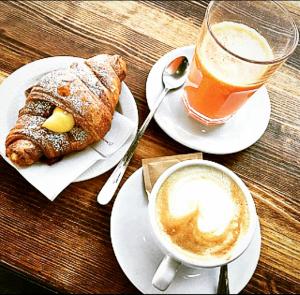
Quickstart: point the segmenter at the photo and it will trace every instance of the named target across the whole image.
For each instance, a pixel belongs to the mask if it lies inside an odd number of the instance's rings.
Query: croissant
[[[36,85],[32,88],[27,96],[25,106],[20,110],[16,124],[10,131],[6,139],[6,155],[15,163],[20,166],[27,166],[44,159],[54,162],[72,152],[81,150],[103,138],[110,128],[114,111],[118,101],[121,88],[121,83],[125,78],[127,70],[125,61],[119,56],[102,54],[80,62],[73,63],[68,69],[52,71],[43,76]],[[68,114],[71,128],[68,132],[55,132],[46,128],[47,122],[56,109],[60,110],[65,119]]]

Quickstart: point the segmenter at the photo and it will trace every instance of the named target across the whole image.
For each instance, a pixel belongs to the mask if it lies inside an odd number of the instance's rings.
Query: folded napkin
[[[170,167],[180,162],[187,160],[198,159],[203,159],[201,151],[196,153],[184,154],[178,155],[159,157],[154,158],[142,159],[143,174],[145,189],[147,193],[148,198],[154,185],[157,180],[162,173]]]
[[[93,145],[92,148],[100,153],[104,157],[108,156],[120,149],[132,133],[134,129],[134,125],[132,121],[118,112],[115,112],[113,117],[112,124],[110,131],[105,135],[104,139]]]
[[[60,161],[50,166],[41,162],[28,167],[19,167],[12,163],[5,155],[5,138],[9,131],[9,130],[0,134],[1,154],[11,165],[13,165],[20,174],[37,189],[50,200],[53,201],[57,196],[61,192],[80,175],[95,163],[100,160],[105,161],[107,157],[117,151],[121,147],[122,147],[134,130],[134,124],[126,117],[115,111],[111,128],[102,141],[82,151],[73,153],[65,157]]]

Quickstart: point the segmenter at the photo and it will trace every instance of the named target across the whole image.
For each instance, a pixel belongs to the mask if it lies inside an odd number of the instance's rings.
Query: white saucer
[[[19,109],[24,105],[25,96],[24,91],[34,85],[37,80],[44,74],[53,70],[62,68],[66,68],[72,63],[82,59],[77,57],[67,56],[56,56],[35,61],[20,68],[10,75],[0,86],[0,94],[1,126],[0,127],[3,131],[3,126],[10,126],[9,129],[14,125],[17,118]],[[138,125],[138,113],[136,104],[132,94],[124,82],[122,84],[122,89],[119,100],[118,111],[132,121],[135,127],[135,129],[132,135],[120,149],[113,154],[103,160],[99,160],[92,166],[77,178],[74,182],[86,180],[102,174],[109,170],[119,162],[126,152],[131,143],[134,138]],[[1,146],[0,151],[1,156],[10,164],[5,155],[5,148]],[[5,136],[8,134],[1,134],[1,136]],[[9,114],[14,114],[14,116],[10,116]]]
[[[143,293],[148,294],[161,294],[165,293],[178,294],[216,294],[216,290],[218,281],[219,268],[197,270],[184,267],[181,266],[174,280],[171,285],[166,291],[162,292],[154,288],[151,284],[152,278],[163,256],[152,237],[147,211],[148,201],[144,189],[142,173],[142,167],[128,179],[121,189],[114,203],[111,219],[111,236],[114,252],[119,263],[122,269],[131,282]],[[247,284],[251,278],[257,266],[260,254],[261,240],[259,221],[258,223],[255,235],[248,249],[236,260],[228,266],[229,272],[230,290],[232,294],[239,293]]]
[[[188,116],[181,98],[182,88],[167,95],[160,107],[155,115],[155,119],[159,126],[172,138],[182,144],[193,149],[207,153],[216,154],[228,154],[240,151],[248,147],[257,141],[262,135],[266,129],[270,118],[271,107],[268,93],[266,88],[262,86],[230,120],[221,126],[208,128]],[[194,50],[194,46],[189,46],[176,49],[168,53],[159,59],[152,68],[148,76],[146,87],[146,95],[149,108],[151,109],[163,88],[161,78],[163,69],[171,60],[177,56],[186,55],[191,63]]]

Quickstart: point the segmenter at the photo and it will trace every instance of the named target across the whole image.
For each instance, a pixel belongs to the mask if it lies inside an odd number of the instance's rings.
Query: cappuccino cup
[[[241,179],[228,168],[213,162],[205,160],[187,160],[174,165],[165,171],[156,182],[150,195],[148,208],[152,232],[158,245],[165,255],[153,278],[152,283],[158,290],[166,290],[174,278],[177,270],[181,264],[193,268],[209,268],[218,267],[231,262],[240,256],[248,247],[253,237],[257,220],[255,205],[249,190]]]

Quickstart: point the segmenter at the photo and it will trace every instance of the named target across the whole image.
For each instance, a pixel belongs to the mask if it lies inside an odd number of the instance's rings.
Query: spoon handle
[[[98,203],[102,205],[106,205],[112,198],[116,191],[123,176],[132,157],[141,137],[142,137],[152,118],[169,90],[168,88],[164,88],[164,89],[156,101],[153,107],[143,123],[139,129],[134,139],[123,158],[121,160],[98,194],[97,199]]]
[[[222,265],[220,269],[219,280],[217,291],[217,294],[230,294],[229,287],[228,273],[228,269],[227,265]]]

